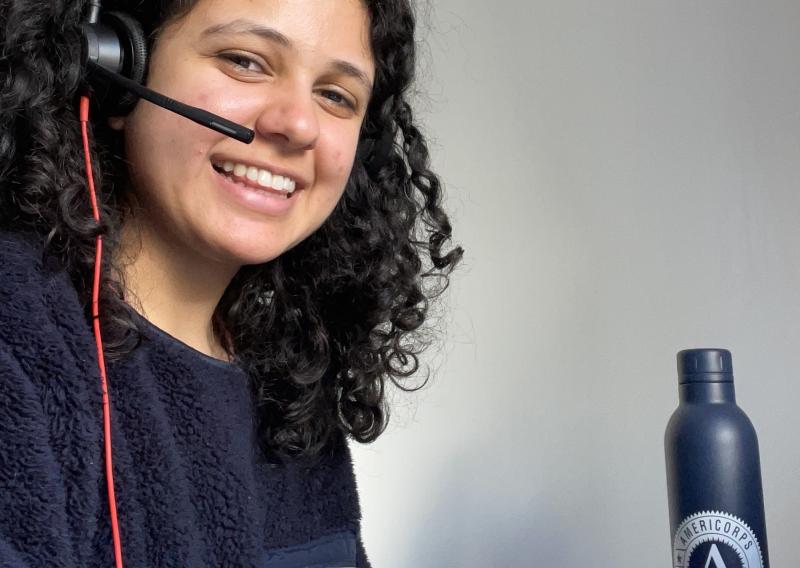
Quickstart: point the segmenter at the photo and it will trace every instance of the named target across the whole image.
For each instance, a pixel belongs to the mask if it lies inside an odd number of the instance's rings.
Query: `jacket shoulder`
[[[42,260],[43,245],[39,237],[34,233],[14,231],[0,229],[0,262],[2,262],[4,276],[12,274],[16,275],[21,272],[33,274],[42,270],[44,266]]]
[[[9,316],[15,312],[30,314],[31,310],[40,309],[44,306],[48,289],[53,283],[54,272],[49,269],[43,256],[43,245],[37,236],[31,233],[12,232],[0,229],[0,265],[3,269],[0,273],[0,316]]]
[[[0,314],[0,338],[17,353],[31,353],[44,354],[55,350],[57,345],[63,345],[63,334],[79,333],[86,324],[77,294],[66,272],[49,263],[43,253],[43,244],[36,234],[0,230]]]
[[[35,235],[27,233],[0,231],[0,265],[2,269],[0,276],[0,323],[6,324],[6,320],[16,313],[23,314],[41,307],[42,295],[47,282],[42,255],[42,246]]]
[[[86,350],[76,348],[88,334],[71,337],[72,330],[84,324],[78,299],[66,272],[50,269],[43,257],[43,243],[34,235],[0,230],[0,409],[0,458],[3,482],[0,499],[0,566],[87,566],[90,545],[84,545],[82,537],[97,530],[95,514],[102,505],[94,495],[102,479],[101,469],[90,466],[102,457],[102,424],[97,421],[97,410],[102,405],[98,374],[93,373],[90,343]]]

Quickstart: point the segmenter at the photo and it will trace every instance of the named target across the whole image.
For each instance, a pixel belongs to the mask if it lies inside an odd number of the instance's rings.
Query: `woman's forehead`
[[[362,63],[371,63],[372,58],[369,40],[369,16],[362,0],[199,0],[176,24],[171,31],[178,34],[189,34],[206,39],[218,38],[222,36],[259,38],[279,43],[285,47],[308,52],[321,51],[339,58],[356,58]]]

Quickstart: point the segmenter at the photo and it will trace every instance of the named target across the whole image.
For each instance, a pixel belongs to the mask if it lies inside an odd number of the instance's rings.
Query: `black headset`
[[[248,144],[254,140],[254,131],[241,125],[204,110],[181,103],[143,86],[148,58],[146,37],[139,22],[128,14],[114,11],[101,13],[101,0],[88,0],[89,13],[83,26],[83,46],[82,59],[88,72],[87,78],[92,88],[92,96],[105,116],[119,116],[128,114],[140,97],[195,122]],[[379,138],[361,136],[355,158],[363,163],[368,173],[375,174],[388,162],[391,156],[395,137],[393,130],[387,128]]]

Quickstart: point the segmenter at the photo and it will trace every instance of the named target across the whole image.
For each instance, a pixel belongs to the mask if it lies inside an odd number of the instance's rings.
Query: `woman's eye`
[[[224,53],[219,56],[232,64],[237,70],[251,72],[263,72],[264,70],[262,66],[253,59],[242,54],[236,53]]]
[[[354,110],[355,106],[349,99],[340,93],[336,91],[330,90],[325,90],[321,92],[323,96],[338,106],[340,106]]]

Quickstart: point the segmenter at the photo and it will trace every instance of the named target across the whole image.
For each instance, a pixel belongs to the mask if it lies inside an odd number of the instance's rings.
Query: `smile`
[[[214,163],[213,166],[216,171],[222,175],[231,178],[231,180],[252,188],[266,191],[272,193],[278,193],[284,195],[288,198],[295,191],[296,185],[296,181],[288,176],[274,174],[268,170],[230,161],[226,161],[219,163]]]

